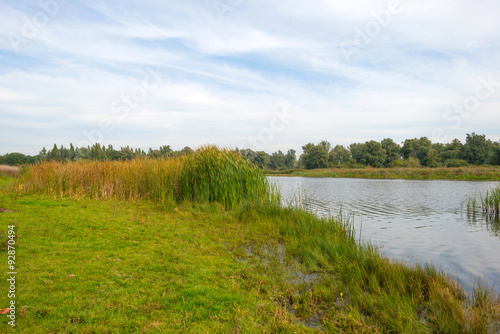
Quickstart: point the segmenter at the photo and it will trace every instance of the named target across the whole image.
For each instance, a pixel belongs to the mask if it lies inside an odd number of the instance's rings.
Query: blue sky
[[[129,145],[146,149],[167,144],[178,150],[185,146],[196,147],[209,143],[223,146],[244,147],[271,152],[293,148],[299,152],[304,144],[328,139],[333,145],[393,138],[397,143],[409,138],[426,136],[437,142],[450,142],[454,137],[464,141],[466,133],[476,132],[496,141],[500,140],[500,8],[497,0],[463,1],[356,0],[352,1],[302,0],[278,1],[242,0],[174,1],[166,0],[161,2],[48,0],[32,1],[7,0],[0,2],[0,154],[12,152],[35,154],[44,146],[50,148],[55,144],[83,146],[96,142],[117,147]]]

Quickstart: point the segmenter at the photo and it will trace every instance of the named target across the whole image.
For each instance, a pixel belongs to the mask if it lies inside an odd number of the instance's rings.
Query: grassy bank
[[[15,225],[17,278],[16,282],[17,332],[28,333],[312,333],[320,332],[371,333],[399,332],[403,333],[456,332],[486,333],[488,329],[494,330],[499,316],[498,298],[479,286],[470,298],[452,281],[433,267],[413,267],[387,260],[372,246],[358,244],[348,222],[317,217],[301,210],[281,207],[275,197],[250,195],[231,206],[211,196],[206,199],[194,195],[179,199],[133,195],[122,198],[91,191],[94,184],[86,184],[81,193],[76,185],[66,188],[43,186],[29,188],[28,184],[44,182],[33,171],[20,178],[25,186],[19,187],[18,180],[3,177],[0,182],[1,232],[1,243],[5,246],[7,225]],[[189,171],[193,168],[212,173],[210,165],[185,165]],[[0,295],[0,308],[5,308],[9,301],[6,293]],[[11,331],[4,314],[0,326]],[[1,290],[8,291],[7,281],[2,280]],[[81,173],[92,171],[96,166],[88,165]],[[206,179],[201,171],[196,182]],[[3,246],[1,252],[6,262],[7,254]],[[260,189],[257,181],[247,181]],[[185,175],[181,167],[178,175]]]
[[[361,178],[376,179],[413,179],[422,180],[433,179],[456,180],[500,180],[500,168],[496,167],[482,167],[474,166],[472,167],[440,168],[363,168],[354,169],[346,168],[317,169],[313,170],[304,170],[300,169],[281,171],[266,171],[266,174],[274,176],[292,176],[315,177]]]

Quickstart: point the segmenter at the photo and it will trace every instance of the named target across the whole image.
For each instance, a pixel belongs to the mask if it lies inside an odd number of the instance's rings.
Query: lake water
[[[370,241],[380,249],[387,257],[399,259],[411,264],[429,262],[443,269],[456,278],[470,291],[472,284],[480,278],[491,286],[495,285],[495,290],[500,291],[500,223],[488,220],[481,215],[476,215],[475,219],[468,217],[466,212],[462,210],[462,202],[465,196],[488,190],[500,184],[496,182],[427,180],[388,180],[290,177],[270,177],[279,184],[284,197],[289,199],[296,198],[299,191],[304,193],[308,204],[307,209],[321,216],[328,215],[338,215],[341,209],[345,213],[354,213],[354,224],[358,238],[360,229],[362,240]]]

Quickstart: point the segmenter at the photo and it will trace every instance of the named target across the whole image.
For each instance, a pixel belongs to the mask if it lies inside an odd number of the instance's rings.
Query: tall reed
[[[204,146],[188,156],[159,159],[142,158],[129,161],[82,161],[62,163],[56,162],[47,162],[35,165],[22,173],[21,178],[20,190],[28,192],[47,193],[63,196],[78,197],[88,197],[96,199],[114,198],[119,199],[149,199],[162,203],[169,201],[213,201],[222,203],[225,207],[230,208],[243,201],[279,201],[278,192],[270,184],[266,176],[250,162],[231,150],[214,146]]]

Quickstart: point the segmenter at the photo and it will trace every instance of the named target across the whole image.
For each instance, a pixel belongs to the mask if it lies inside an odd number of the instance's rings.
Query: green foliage
[[[269,168],[275,170],[279,169],[281,166],[285,166],[285,155],[280,150],[277,152],[273,153],[270,157]]]
[[[416,168],[421,167],[420,162],[417,158],[413,157],[410,157],[405,160],[404,161],[402,165],[404,166],[402,167]]]
[[[352,157],[351,158],[351,153],[348,149],[341,145],[337,145],[330,151],[329,156],[329,160],[333,165],[348,164],[350,161]]]
[[[381,141],[382,148],[385,150],[386,154],[386,158],[384,163],[384,167],[388,167],[392,165],[395,161],[400,161],[400,155],[401,147],[397,144],[390,138],[386,138]]]
[[[286,169],[292,169],[296,167],[296,151],[292,149],[290,149],[289,151],[288,149],[286,156],[285,154],[284,166],[280,166],[280,167],[284,167]]]
[[[460,153],[460,157],[468,162],[472,164],[484,164],[487,160],[490,155],[493,145],[490,140],[486,140],[485,135],[478,135],[473,132],[472,134],[467,134],[466,142],[461,149]]]
[[[359,163],[365,165],[369,165],[373,167],[380,167],[384,166],[387,158],[387,154],[381,143],[372,140],[364,143],[352,144],[350,146],[351,153],[353,158]]]
[[[446,159],[448,160],[444,161],[444,166],[449,167],[464,167],[469,166],[469,162],[468,164],[465,160],[457,159]]]
[[[300,158],[300,165],[304,168],[309,169],[326,168],[328,167],[329,153],[330,144],[325,141],[323,141],[316,145],[309,143],[302,147],[304,152]]]
[[[433,167],[439,166],[438,160],[439,158],[439,153],[436,149],[432,148],[432,142],[426,137],[422,137],[419,139],[415,138],[405,140],[404,144],[401,150],[404,159],[414,158],[418,159],[420,164],[424,166]]]

